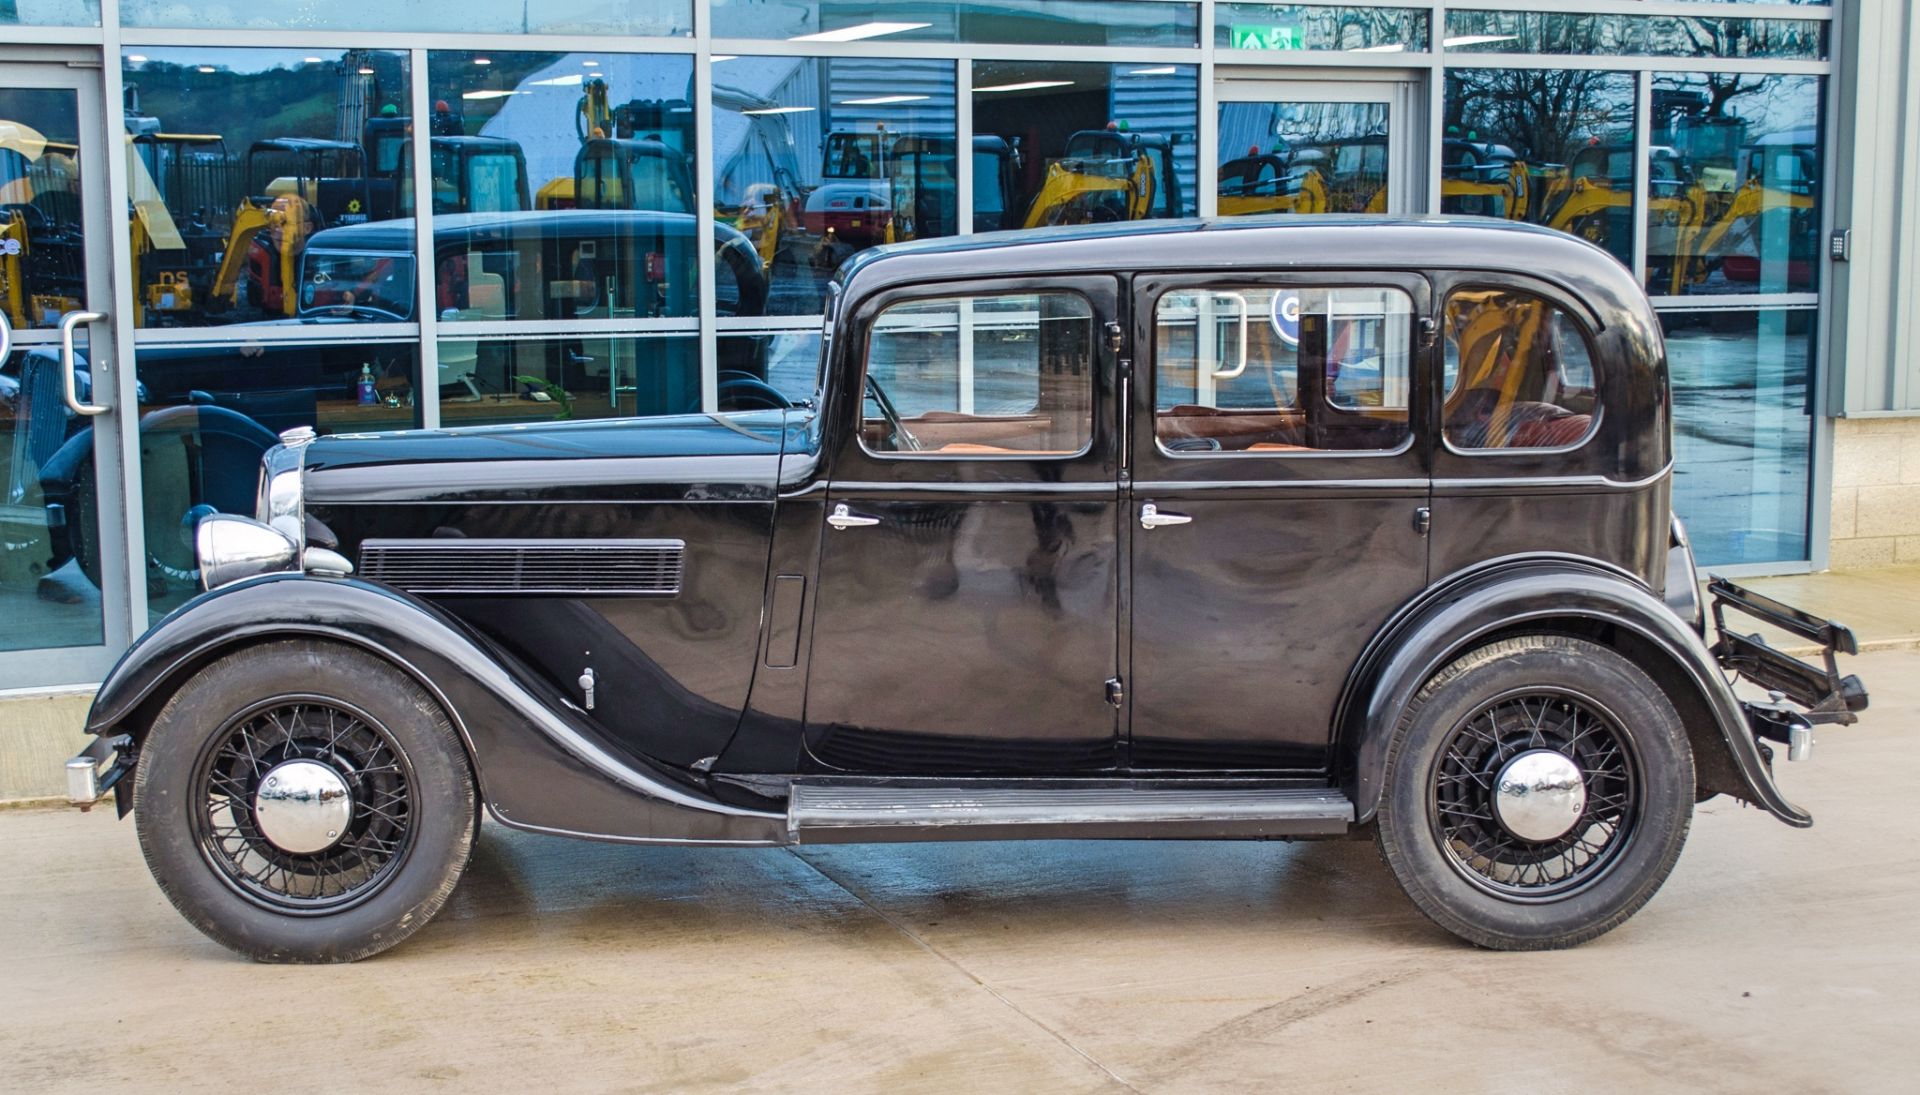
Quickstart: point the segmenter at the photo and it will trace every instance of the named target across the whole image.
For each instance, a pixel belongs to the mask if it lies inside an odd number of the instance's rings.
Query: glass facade
[[[262,7],[125,0],[104,32],[96,0],[0,0],[0,22],[60,55],[46,79],[0,80],[0,303],[18,337],[0,375],[12,514],[33,513],[32,529],[9,533],[0,598],[19,602],[0,650],[110,644],[191,587],[182,529],[210,509],[249,508],[253,458],[279,429],[309,424],[324,432],[754,409],[815,397],[826,286],[836,266],[866,247],[973,232],[1200,215],[1399,212],[1495,216],[1583,236],[1627,266],[1651,294],[1669,337],[1677,436],[1676,504],[1706,565],[1789,564],[1817,556],[1808,494],[1821,448],[1807,393],[1818,390],[1832,63],[1841,12],[1818,0],[1656,5],[1651,14],[1577,5],[1192,2],[1169,0],[594,0]],[[132,337],[97,343],[137,386],[139,431],[137,488],[91,478],[89,425],[36,395],[61,316],[84,307],[130,313]],[[116,633],[99,528],[143,529],[148,580]],[[1064,311],[970,301],[951,308],[950,338],[988,347],[1017,321],[1069,326]],[[105,112],[69,86],[100,75],[64,60],[115,39],[125,103]],[[1330,346],[1321,383],[1356,385],[1341,412],[1380,418],[1397,380],[1338,369]],[[107,175],[124,180],[131,235],[124,260],[101,225]],[[91,164],[82,130],[89,116],[122,119],[127,152]],[[1173,301],[1165,338],[1221,321],[1213,303]]]

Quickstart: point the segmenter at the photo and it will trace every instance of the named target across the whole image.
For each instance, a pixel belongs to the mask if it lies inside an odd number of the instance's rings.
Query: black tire
[[[187,920],[217,943],[262,962],[319,963],[355,961],[384,951],[417,932],[444,904],[471,858],[478,821],[478,795],[465,751],[444,711],[412,678],[377,657],[337,643],[287,639],[251,647],[219,659],[198,672],[164,705],[142,743],[134,785],[136,824],[145,859],[163,892]],[[352,818],[337,844],[309,856],[292,855],[271,844],[255,821],[251,796],[273,764],[317,759],[339,771],[353,789]]]
[[[1384,859],[1413,903],[1439,926],[1479,946],[1503,950],[1555,949],[1587,942],[1621,924],[1649,901],[1673,868],[1687,835],[1695,792],[1693,760],[1684,727],[1672,703],[1650,677],[1622,655],[1592,642],[1564,635],[1533,635],[1508,639],[1470,652],[1435,675],[1407,706],[1389,746],[1376,836]],[[1583,787],[1579,818],[1564,837],[1530,842],[1506,828],[1489,779],[1521,753],[1543,749],[1574,758]]]

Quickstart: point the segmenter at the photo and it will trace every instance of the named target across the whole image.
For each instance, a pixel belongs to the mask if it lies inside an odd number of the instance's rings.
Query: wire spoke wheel
[[[1643,810],[1639,762],[1631,740],[1614,717],[1596,701],[1568,690],[1537,687],[1500,694],[1458,722],[1444,739],[1432,765],[1428,814],[1434,837],[1453,868],[1476,887],[1507,900],[1548,902],[1584,889],[1608,873],[1634,839]]]
[[[208,741],[197,764],[190,811],[194,842],[222,880],[253,904],[278,912],[310,915],[336,912],[366,901],[397,874],[412,846],[420,804],[412,766],[392,735],[372,716],[339,700],[314,696],[280,696],[251,706],[229,720]]]

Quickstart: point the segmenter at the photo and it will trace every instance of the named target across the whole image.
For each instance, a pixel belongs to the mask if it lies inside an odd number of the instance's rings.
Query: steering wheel
[[[872,375],[868,374],[866,378],[866,388],[881,411],[883,417],[892,431],[892,435],[899,448],[906,451],[922,451],[922,446],[919,441],[905,426],[901,417],[879,383]]]
[[[720,380],[717,389],[718,404],[725,410],[787,409],[795,405],[774,387],[754,377],[743,375]]]

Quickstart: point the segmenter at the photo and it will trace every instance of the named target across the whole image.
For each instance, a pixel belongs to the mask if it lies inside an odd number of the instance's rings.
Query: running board
[[[1340,792],[1323,788],[1193,789],[1118,786],[1029,788],[955,785],[872,786],[796,783],[790,789],[788,824],[792,841],[803,844],[944,840],[1065,839],[1201,839],[1344,835],[1355,818],[1353,804]]]

